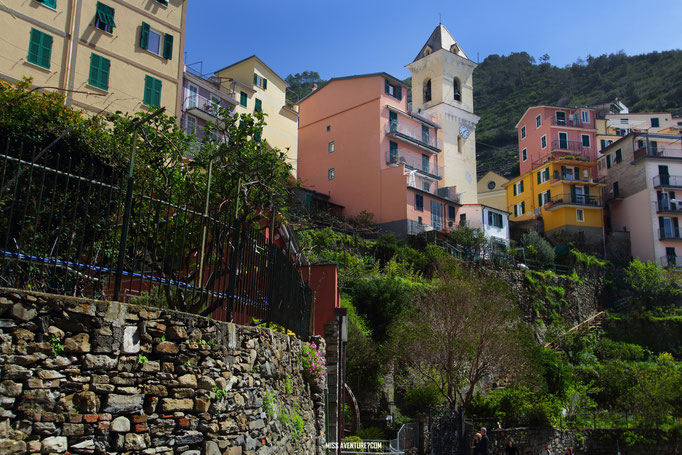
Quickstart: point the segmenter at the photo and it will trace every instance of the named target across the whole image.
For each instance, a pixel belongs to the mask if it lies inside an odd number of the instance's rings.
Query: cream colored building
[[[470,60],[444,26],[440,24],[435,29],[413,62],[406,66],[410,70],[412,78],[412,111],[432,118],[442,126],[443,166],[443,186],[455,186],[463,204],[478,204],[476,170],[475,129],[479,117],[474,114],[473,97],[473,71],[477,64]]]
[[[240,114],[245,113],[252,114],[258,110],[266,114],[263,138],[272,146],[277,148],[286,153],[288,162],[293,166],[292,174],[296,178],[297,172],[298,113],[297,106],[288,105],[286,101],[286,91],[288,84],[259,58],[254,55],[215,72],[221,83],[225,92],[233,92],[238,103],[234,110]]]
[[[598,133],[597,137],[598,145],[597,149],[600,152],[614,142],[617,141],[622,137],[632,132],[637,132],[660,133],[663,131],[677,126],[677,122],[669,112],[647,113],[637,113],[624,112],[620,113],[609,113],[597,122]]]
[[[478,199],[479,204],[488,206],[500,210],[507,211],[507,203],[506,190],[505,186],[510,180],[492,171],[490,171],[480,178],[477,185]]]
[[[165,106],[169,115],[180,114],[187,0],[13,0],[0,3],[0,37],[4,43],[0,64],[0,78],[13,81],[32,76],[34,87],[64,91],[67,103],[91,113],[123,111],[128,112],[146,111],[157,106]]]

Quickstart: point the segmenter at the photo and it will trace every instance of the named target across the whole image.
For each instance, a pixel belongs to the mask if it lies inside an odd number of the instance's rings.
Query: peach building
[[[596,139],[597,131],[595,110],[588,108],[565,108],[545,106],[535,106],[527,109],[517,124],[520,170],[520,174],[525,174],[553,158],[568,156],[574,156],[585,160],[594,162],[597,158],[596,149]]]
[[[300,101],[298,141],[298,177],[304,187],[330,196],[330,202],[344,206],[344,215],[352,216],[365,211],[373,214],[376,223],[401,235],[417,234],[426,230],[447,230],[455,226],[460,206],[459,197],[454,186],[444,186],[441,157],[442,147],[438,132],[441,126],[431,119],[408,110],[407,101],[408,86],[396,78],[385,73],[334,78],[327,84]]]

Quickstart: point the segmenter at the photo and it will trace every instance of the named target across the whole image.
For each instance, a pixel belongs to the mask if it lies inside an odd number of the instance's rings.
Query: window
[[[424,102],[428,102],[431,101],[431,80],[429,79],[424,82],[423,87],[423,96]]]
[[[157,55],[161,55],[162,50],[163,52],[163,57],[167,59],[172,59],[173,41],[173,36],[169,34],[165,34],[163,41],[163,50],[162,48],[162,33],[152,29],[149,24],[142,22],[140,37],[140,47]]]
[[[421,216],[418,216],[418,224],[421,224],[419,225],[423,224],[423,220]]]
[[[431,219],[431,224],[435,230],[443,230],[443,205],[435,201],[430,201]]]
[[[191,134],[195,133],[196,129],[196,119],[192,116],[187,115],[185,123],[185,131],[187,134]]]
[[[517,217],[523,215],[525,212],[525,201],[521,201],[523,202],[514,205],[514,216]]]
[[[523,180],[521,180],[513,185],[513,195],[515,196],[519,194],[523,193],[524,189]]]
[[[537,172],[537,183],[540,184],[547,182],[549,179],[549,167],[547,167],[542,170]]]
[[[584,210],[582,209],[576,209],[576,220],[579,222],[584,222]]]
[[[503,228],[503,216],[500,214],[489,211],[488,212],[488,225],[494,227],[499,228]]]
[[[397,143],[393,141],[389,141],[389,163],[397,163],[398,159],[398,145]]]
[[[542,123],[541,119],[541,115],[537,115],[536,118],[536,128],[538,128],[540,127]]]
[[[582,123],[590,123],[590,112],[588,111],[581,111],[581,119]]]
[[[187,109],[193,108],[197,107],[198,103],[198,87],[195,86],[189,83],[188,88],[188,92],[189,92],[187,100]]]
[[[43,4],[43,5],[53,9],[57,8],[56,7],[56,0],[35,0],[39,3]]]
[[[259,99],[255,99],[255,111],[258,112],[262,112],[262,101]]]
[[[568,140],[567,133],[565,132],[559,132],[558,135],[558,148],[564,150],[568,149]]]
[[[619,149],[615,151],[615,163],[619,163],[622,162],[622,153],[621,149]]]
[[[628,125],[629,123],[629,119],[627,118],[621,118],[620,120],[620,124],[624,125]]]
[[[422,211],[423,211],[424,202],[423,197],[423,196],[419,194],[415,194],[415,210]]]
[[[385,93],[398,99],[398,100],[402,100],[402,88],[400,85],[396,84],[391,84],[389,80],[385,78]]]
[[[53,37],[47,34],[32,28],[30,35],[29,50],[27,60],[29,62],[49,70],[51,61],[51,52]]]
[[[613,190],[613,196],[614,198],[618,198],[620,197],[619,190],[619,185],[618,181],[614,181],[612,186]]]
[[[334,168],[330,168],[328,171],[328,180],[333,180],[335,177],[335,170]]]
[[[609,153],[607,156],[606,154],[606,165],[607,169],[610,169],[612,165],[611,156]]]
[[[159,3],[164,6],[168,6],[168,0],[154,0],[158,3]]]
[[[264,78],[254,73],[254,85],[265,90],[267,89],[267,79]]]
[[[397,132],[398,130],[398,122],[397,113],[392,111],[389,111],[389,131],[392,132]]]
[[[590,139],[590,135],[586,134],[582,134],[581,138],[582,140],[582,146],[585,147],[590,147],[591,142]]]
[[[428,126],[422,125],[422,142],[427,143],[425,144],[430,144],[430,135]]]
[[[429,171],[430,173],[430,163],[429,156],[424,154],[422,154],[422,170],[428,173]]]
[[[454,221],[456,218],[456,209],[454,206],[448,205],[448,219]]]
[[[329,125],[326,126],[326,131],[329,132],[331,131],[331,126]]]
[[[430,192],[430,182],[424,181],[422,183],[422,189],[427,192]]]
[[[162,81],[153,77],[146,75],[145,78],[145,83],[144,96],[143,103],[148,106],[153,107],[159,107],[161,95]]]
[[[108,33],[112,33],[113,29],[116,25],[114,19],[114,9],[98,1],[97,5],[95,23],[95,27]]]
[[[335,150],[335,143],[336,142],[332,141],[328,143],[328,153],[333,153]]]
[[[247,105],[247,95],[244,91],[240,92],[240,105],[244,107],[248,106]]]
[[[216,115],[221,105],[221,100],[215,96],[211,96],[211,102],[209,108],[209,112],[213,114],[214,115]]]
[[[550,189],[546,191],[538,194],[538,203],[539,207],[541,207],[549,203],[551,199],[550,193]]]
[[[524,163],[527,159],[527,149],[525,148],[523,149],[522,150],[522,161],[524,161]]]
[[[548,146],[547,145],[546,135],[543,135],[541,138],[541,148],[544,149]]]
[[[454,100],[459,101],[461,101],[461,85],[460,81],[456,78],[454,78],[453,83],[453,96]]]
[[[556,117],[556,121],[557,125],[566,125],[566,112],[562,111],[556,111],[555,115]]]
[[[659,118],[651,118],[651,126],[652,128],[656,128],[660,127],[660,125]]]
[[[525,139],[526,135],[526,127],[524,126],[522,126],[521,131],[521,139]]]
[[[494,181],[489,181],[487,184],[487,188],[492,191],[493,190],[494,190],[496,186],[496,182]]]
[[[91,86],[104,90],[108,90],[108,86],[110,67],[110,60],[93,53],[92,52],[90,62],[90,67],[88,83]]]
[[[600,151],[605,149],[607,147],[606,142],[606,140],[602,139],[600,141]]]
[[[460,213],[459,225],[462,226],[466,226],[466,215],[467,214],[463,213],[461,215]]]

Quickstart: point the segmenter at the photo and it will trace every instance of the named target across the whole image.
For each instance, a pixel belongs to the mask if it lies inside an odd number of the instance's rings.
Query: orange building
[[[534,169],[552,157],[572,156],[592,162],[597,160],[596,147],[596,112],[589,108],[564,108],[545,106],[535,106],[528,108],[516,126],[518,134],[520,173],[524,174]]]
[[[441,156],[442,147],[438,132],[441,126],[428,118],[407,110],[407,85],[385,72],[365,75],[334,78],[324,86],[299,102],[298,177],[303,186],[330,196],[330,202],[344,206],[344,215],[352,216],[364,211],[374,214],[376,223],[401,235],[411,235],[433,229],[441,230],[453,228],[460,208],[459,197],[454,186],[444,188]]]

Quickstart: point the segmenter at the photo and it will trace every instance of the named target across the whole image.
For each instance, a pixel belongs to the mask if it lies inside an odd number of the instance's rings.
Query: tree
[[[451,408],[461,405],[465,407],[469,406],[476,390],[486,378],[510,379],[524,370],[524,348],[517,331],[521,323],[520,316],[511,297],[509,288],[505,283],[477,272],[468,272],[451,262],[442,262],[435,273],[438,284],[417,301],[414,309],[403,320],[396,332],[397,347],[402,361],[426,385],[431,384],[435,386]]]
[[[670,304],[680,307],[679,298],[682,292],[672,273],[659,267],[654,262],[642,262],[638,260],[631,261],[625,270],[625,281],[629,286],[631,290],[633,299],[642,307],[649,309],[656,307],[662,308]]]
[[[311,93],[316,84],[318,89],[327,82],[322,80],[316,71],[304,71],[301,73],[296,73],[295,75],[289,74],[285,79],[285,80],[289,86],[287,92],[287,101],[295,104],[301,99]]]

